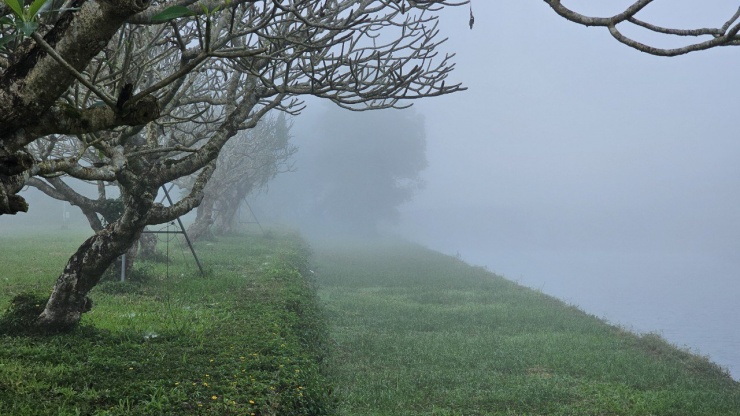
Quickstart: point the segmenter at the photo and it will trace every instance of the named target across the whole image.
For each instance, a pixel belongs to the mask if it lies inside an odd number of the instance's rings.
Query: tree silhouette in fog
[[[413,110],[387,110],[371,112],[352,112],[333,107],[325,110],[313,127],[295,131],[298,141],[305,144],[297,154],[296,171],[270,189],[269,198],[283,215],[299,221],[313,231],[329,231],[366,234],[375,232],[381,222],[392,222],[398,218],[398,207],[412,198],[423,185],[420,173],[427,166],[424,118]]]

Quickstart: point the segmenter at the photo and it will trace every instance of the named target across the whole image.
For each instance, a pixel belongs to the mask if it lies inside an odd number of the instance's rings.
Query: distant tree
[[[646,53],[658,56],[676,56],[723,46],[735,46],[740,45],[740,21],[740,9],[734,10],[722,24],[715,27],[688,29],[684,29],[661,26],[640,19],[639,14],[651,4],[654,0],[641,0],[630,2],[625,2],[626,6],[620,13],[607,17],[594,17],[583,15],[563,5],[561,0],[543,0],[558,14],[568,20],[586,26],[597,26],[606,27],[616,40],[630,47]],[[683,46],[672,48],[666,48],[654,46],[640,42],[625,34],[619,27],[630,25],[641,28],[653,33],[684,39],[691,39]]]
[[[403,106],[403,100],[442,95],[461,90],[461,85],[445,81],[453,68],[449,55],[440,54],[437,21],[443,6],[456,4],[443,0],[266,0],[201,1],[183,0],[72,0],[4,1],[0,8],[0,215],[24,212],[29,206],[18,193],[31,177],[50,178],[64,174],[82,180],[116,183],[121,191],[119,216],[88,239],[74,252],[60,275],[37,324],[59,331],[74,327],[91,304],[87,296],[108,266],[133,245],[147,225],[167,223],[198,206],[220,153],[232,137],[252,127],[273,108],[297,114],[301,107],[300,96],[309,95],[327,99],[347,108],[374,109]],[[78,152],[61,152],[42,161],[33,155],[28,146],[56,134],[77,141]],[[171,207],[155,202],[160,186],[191,174],[198,175],[189,192]],[[50,140],[51,151],[63,140]],[[98,159],[92,164],[87,152]]]
[[[236,226],[237,214],[248,195],[264,188],[270,180],[280,173],[290,170],[292,157],[298,148],[290,144],[290,132],[291,126],[284,113],[277,114],[262,119],[253,130],[239,134],[226,145],[219,156],[217,166],[204,191],[204,197],[197,209],[196,221],[187,229],[190,239],[197,240],[212,234],[221,235],[232,232]],[[184,187],[188,189],[196,178],[191,176]]]
[[[423,117],[412,110],[379,111],[370,113],[351,112],[337,108],[329,108],[321,114],[315,126],[303,131],[301,141],[311,145],[298,153],[298,166],[288,189],[272,189],[272,192],[282,192],[281,207],[293,211],[289,215],[300,218],[303,224],[316,228],[345,232],[373,233],[380,222],[392,222],[397,219],[399,205],[410,200],[423,185],[420,173],[427,166],[425,133]]]

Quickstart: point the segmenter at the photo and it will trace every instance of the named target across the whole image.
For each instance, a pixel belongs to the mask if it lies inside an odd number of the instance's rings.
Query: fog
[[[729,47],[672,58],[651,57],[618,43],[603,29],[582,27],[558,17],[543,1],[483,1],[474,1],[475,29],[469,31],[467,6],[444,14],[439,30],[449,38],[444,50],[457,54],[453,81],[462,81],[469,90],[461,93],[415,102],[413,117],[423,117],[428,167],[420,173],[424,186],[396,212],[379,218],[387,230],[491,270],[576,305],[591,313],[640,332],[655,331],[677,344],[707,355],[740,378],[740,335],[736,318],[740,312],[740,218],[738,185],[740,176],[740,143],[737,139],[736,76],[740,55]],[[310,172],[311,138],[326,112],[324,105],[310,100],[308,110],[296,119],[292,132],[300,149],[294,172],[279,176],[255,204],[258,219],[265,222],[302,219],[313,231],[332,228],[306,206],[295,206],[295,200],[281,199],[302,186],[293,182]],[[659,2],[645,12],[659,24],[690,28],[721,25],[737,9],[736,1],[694,2],[685,0]],[[567,3],[584,12],[598,12],[598,4],[581,0]],[[47,210],[63,216],[63,203],[54,201]],[[20,223],[17,219],[0,218],[0,228]],[[674,45],[675,41],[658,39],[660,45]],[[30,216],[38,214],[32,199]],[[315,196],[324,191],[311,190],[306,194]]]
[[[675,343],[708,355],[740,377],[740,338],[736,321],[740,288],[740,220],[738,187],[740,146],[737,138],[734,71],[739,59],[736,51],[726,48],[664,59],[637,52],[613,40],[605,29],[580,27],[559,17],[541,1],[522,2],[473,2],[476,24],[472,32],[465,27],[466,9],[445,19],[442,31],[451,37],[446,47],[458,53],[456,78],[465,81],[467,92],[417,103],[416,109],[426,117],[429,168],[423,173],[427,186],[413,202],[403,207],[402,234],[578,305],[587,311],[638,331],[656,331]],[[701,2],[676,1],[657,4],[645,12],[659,24],[690,28],[721,25],[737,8],[736,1]],[[584,12],[597,12],[598,5],[584,1],[567,3]],[[659,45],[677,45],[674,41],[658,39]]]
[[[474,1],[475,29],[469,31],[467,7],[446,14],[439,29],[450,38],[445,49],[457,53],[455,78],[470,88],[462,93],[416,102],[414,107],[425,119],[428,167],[421,175],[426,185],[411,202],[402,206],[396,233],[558,297],[600,317],[639,332],[657,332],[675,344],[709,356],[740,378],[740,335],[735,318],[740,313],[737,298],[740,293],[740,220],[738,187],[740,144],[736,138],[735,71],[739,58],[729,47],[667,59],[643,54],[616,42],[605,29],[580,27],[559,17],[542,1],[491,2]],[[651,6],[644,16],[656,18],[655,23],[689,28],[721,25],[738,7],[733,1],[702,2],[674,1]],[[302,138],[314,130],[314,120],[322,115],[321,105],[312,105],[296,122],[294,133],[300,150],[294,175],[303,176],[308,162],[299,156],[313,145]],[[583,12],[599,12],[593,2],[568,2]],[[675,40],[641,37],[661,45],[679,46]],[[278,178],[269,191],[280,195],[282,178]]]

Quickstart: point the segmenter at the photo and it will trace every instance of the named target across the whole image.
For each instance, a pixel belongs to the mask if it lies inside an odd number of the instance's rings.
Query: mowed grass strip
[[[388,241],[375,244],[325,244],[314,247],[321,299],[328,314],[330,330],[335,346],[331,361],[342,415],[597,415],[740,415],[740,384],[732,380],[725,371],[704,358],[673,347],[655,335],[638,336],[608,324],[558,300],[529,289],[448,256],[409,243]]]
[[[0,415],[319,415],[332,413],[334,403],[322,363],[326,352],[326,333],[312,283],[307,280],[308,249],[296,236],[257,236],[230,237],[196,245],[208,276],[201,277],[189,252],[174,240],[170,244],[171,263],[141,262],[125,284],[112,279],[101,283],[90,293],[96,307],[83,317],[83,325],[70,334],[48,337],[0,335]],[[84,239],[84,234],[58,232],[44,236],[0,237],[0,268],[3,272],[0,302],[4,310],[16,294],[31,291],[47,296],[67,258]]]

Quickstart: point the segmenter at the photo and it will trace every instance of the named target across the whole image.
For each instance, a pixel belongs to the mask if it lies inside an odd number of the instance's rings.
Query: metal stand
[[[195,250],[183,224],[179,216],[176,220],[179,227],[179,231],[152,231],[144,230],[143,233],[158,234],[182,234],[190,250],[202,276],[205,276],[205,273],[195,251]],[[121,282],[125,281],[125,253],[121,257],[122,261],[121,268]],[[165,197],[171,206],[174,205],[173,201],[170,196],[168,189],[164,186],[162,186],[165,196],[164,201]],[[171,185],[170,189],[175,185]],[[168,260],[169,262],[169,255]]]
[[[249,211],[254,221],[241,221],[241,218],[239,222],[243,224],[257,224],[257,225],[264,237],[265,233],[265,232],[257,218],[254,212],[249,204],[245,198],[242,202],[245,204]]]

